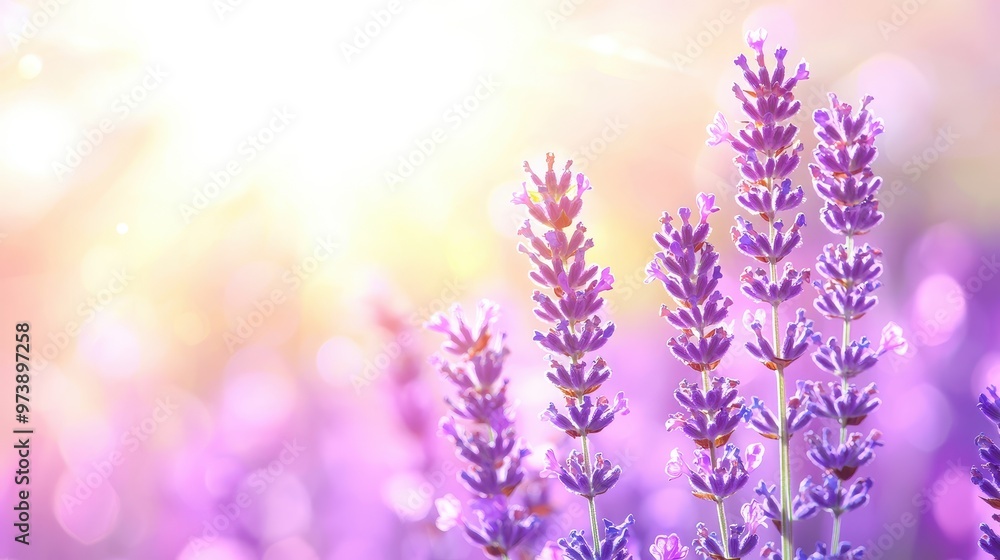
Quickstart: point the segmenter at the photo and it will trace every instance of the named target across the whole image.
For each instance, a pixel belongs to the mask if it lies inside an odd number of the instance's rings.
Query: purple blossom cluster
[[[983,500],[993,509],[1000,510],[1000,448],[985,433],[981,433],[976,437],[975,442],[979,450],[979,456],[984,462],[981,466],[971,468],[971,480],[979,489]],[[979,396],[978,409],[1000,430],[1000,398],[994,385],[988,388],[989,395],[984,393]],[[979,547],[996,559],[1000,559],[1000,537],[987,523],[983,523],[979,526],[983,534],[979,540]],[[992,514],[992,519],[1000,523],[1000,514]]]
[[[679,208],[676,218],[664,212],[654,239],[659,248],[646,270],[648,283],[658,279],[675,305],[662,305],[660,315],[678,332],[666,342],[672,356],[696,373],[694,380],[681,379],[673,396],[681,408],[666,419],[667,431],[681,431],[694,445],[688,456],[677,447],[664,468],[669,479],[686,478],[693,496],[716,504],[718,529],[698,521],[690,547],[675,533],[657,536],[648,550],[656,560],[682,560],[692,551],[705,560],[737,560],[758,552],[768,560],[861,560],[866,551],[840,539],[842,516],[869,503],[872,480],[857,473],[874,459],[882,433],[852,431],[881,405],[875,383],[862,386],[853,380],[875,366],[886,352],[906,353],[907,345],[898,326],[886,324],[878,345],[851,336],[851,325],[874,308],[882,270],[881,251],[854,239],[870,232],[884,220],[876,199],[882,182],[871,169],[878,152],[873,141],[883,130],[882,121],[870,113],[866,96],[857,112],[831,94],[831,108],[814,112],[818,145],[809,168],[813,185],[822,202],[820,221],[844,242],[824,246],[813,272],[795,267],[788,259],[802,243],[804,190],[791,181],[803,148],[792,120],[802,107],[793,92],[796,85],[810,76],[804,61],[791,71],[785,68],[786,49],[776,48],[773,70],[764,59],[765,30],[748,33],[747,42],[755,55],[755,68],[743,54],[735,59],[746,83],[732,87],[746,118],[734,133],[720,113],[709,127],[709,146],[727,142],[736,152],[734,162],[740,174],[735,202],[746,212],[730,230],[736,249],[755,262],[740,274],[740,292],[765,308],[744,312],[742,323],[751,336],[745,346],[748,355],[775,374],[776,400],[771,407],[757,395],[748,402],[739,394],[739,381],[716,373],[734,342],[733,299],[722,295],[720,257],[710,240],[710,216],[719,211],[712,194],[697,196],[697,217],[690,208]],[[623,469],[592,448],[592,438],[630,411],[624,394],[598,394],[612,371],[598,354],[616,330],[599,316],[614,280],[609,270],[587,262],[586,254],[594,245],[579,217],[590,184],[583,174],[572,175],[570,162],[557,174],[551,152],[543,178],[524,165],[530,179],[512,201],[525,207],[530,217],[517,232],[524,239],[518,248],[533,264],[535,315],[549,325],[533,338],[548,354],[547,378],[563,395],[562,403],[550,403],[539,417],[580,444],[562,458],[548,449],[540,476],[557,479],[566,490],[587,500],[591,535],[575,530],[556,544],[548,542],[538,559],[632,560],[629,535],[635,519],[598,524],[597,498],[616,486]],[[507,351],[492,330],[497,306],[484,301],[472,323],[456,308],[452,316],[436,315],[427,326],[447,336],[442,351],[458,358],[451,362],[436,357],[434,364],[459,391],[441,428],[470,466],[459,478],[474,497],[465,507],[453,496],[438,501],[441,529],[463,523],[469,539],[491,557],[508,558],[514,548],[537,549],[540,519],[508,498],[526,477],[520,460],[528,453],[516,437],[501,370]],[[779,447],[780,484],[749,480],[763,462],[764,443],[740,447],[732,436],[742,423]],[[811,283],[817,291],[813,308],[842,327],[842,336],[823,341],[804,309],[797,308],[782,328],[782,307]],[[992,506],[1000,508],[1000,450],[982,434],[977,440],[988,476],[973,468],[973,479]],[[793,522],[816,516],[822,510],[833,516],[832,540],[816,544],[814,553],[794,546]],[[793,486],[790,456],[792,435],[803,432],[807,458],[823,472],[818,481],[808,477]],[[836,379],[827,383],[798,381],[790,395],[786,369],[810,352],[815,364]],[[980,407],[1000,428],[1000,403],[992,387],[993,400],[981,396]],[[781,535],[780,548],[770,541],[760,546],[759,530],[770,521]],[[1000,554],[1000,538],[985,524],[982,548]],[[728,522],[734,499],[738,500],[741,522]],[[835,426],[806,431],[815,419]],[[746,503],[739,495],[753,488],[755,498]]]
[[[741,291],[752,301],[766,305],[771,309],[745,313],[743,323],[753,333],[753,340],[746,345],[749,354],[776,373],[778,413],[774,414],[762,399],[754,398],[750,425],[765,437],[779,441],[780,465],[780,498],[774,499],[765,483],[757,488],[766,505],[765,511],[782,533],[782,552],[785,558],[791,558],[793,511],[806,511],[795,506],[791,495],[790,440],[793,433],[806,427],[812,418],[805,394],[801,390],[786,400],[785,369],[808,351],[809,344],[818,338],[803,309],[798,310],[781,335],[779,307],[801,293],[810,276],[810,271],[797,269],[786,261],[779,276],[779,266],[802,241],[800,230],[806,225],[804,214],[798,212],[788,224],[779,215],[799,208],[804,199],[803,187],[793,185],[790,175],[798,166],[803,145],[797,138],[798,128],[790,122],[802,106],[792,93],[796,85],[810,76],[804,60],[791,74],[785,67],[786,49],[779,47],[774,52],[776,64],[773,71],[768,68],[764,54],[765,30],[748,33],[747,42],[755,54],[755,70],[741,53],[734,62],[743,72],[744,84],[734,84],[733,91],[746,118],[744,127],[733,135],[724,116],[720,112],[708,128],[710,145],[728,143],[737,154],[734,161],[741,175],[736,202],[752,216],[759,217],[766,225],[766,230],[757,230],[749,218],[737,217],[737,225],[732,228],[732,238],[738,250],[760,264],[746,268],[741,276]]]
[[[734,62],[743,70],[744,84],[732,88],[746,117],[744,128],[733,134],[721,113],[709,127],[709,146],[727,142],[738,153],[734,160],[741,176],[736,199],[741,207],[767,224],[767,231],[758,231],[748,218],[739,217],[731,235],[739,252],[767,266],[747,267],[741,276],[741,291],[751,300],[771,308],[744,314],[744,324],[754,337],[747,345],[748,353],[777,374],[778,414],[774,414],[762,400],[754,396],[749,425],[766,438],[778,440],[781,465],[780,498],[774,495],[776,488],[762,482],[755,491],[762,498],[765,515],[773,520],[783,536],[780,552],[767,543],[764,556],[775,560],[792,557],[793,543],[792,523],[825,510],[834,517],[833,536],[829,550],[822,544],[810,558],[850,558],[864,553],[840,541],[841,515],[867,503],[871,479],[854,477],[858,469],[871,461],[882,434],[873,429],[867,436],[846,429],[861,423],[880,403],[874,383],[861,388],[848,381],[873,366],[886,351],[906,352],[900,328],[891,323],[884,328],[880,345],[873,349],[867,338],[850,339],[850,325],[878,303],[874,295],[882,269],[880,252],[869,245],[855,247],[854,236],[868,233],[883,220],[876,198],[882,180],[870,168],[877,154],[873,139],[883,131],[882,122],[866,109],[872,98],[866,97],[858,114],[831,94],[832,110],[818,110],[814,116],[819,144],[814,153],[816,163],[809,166],[814,187],[824,203],[819,217],[828,229],[845,237],[845,243],[825,246],[815,268],[823,280],[812,282],[819,293],[813,305],[820,313],[843,324],[843,340],[831,338],[824,344],[802,308],[781,334],[780,305],[799,295],[810,280],[810,271],[785,262],[779,278],[779,266],[801,243],[805,217],[799,212],[788,226],[778,214],[797,209],[805,199],[802,186],[794,186],[789,176],[798,166],[803,146],[791,121],[802,106],[792,93],[797,83],[810,77],[804,61],[793,74],[786,74],[784,48],[775,49],[775,70],[768,70],[764,53],[765,31],[748,33],[747,43],[756,54],[756,70],[742,54]],[[815,417],[837,421],[839,435],[826,428],[805,433],[809,460],[824,471],[821,482],[804,479],[793,497],[789,441],[793,434],[806,428]],[[830,384],[799,382],[795,393],[786,400],[785,369],[808,352],[811,344],[819,346],[812,356],[818,367],[840,379]],[[800,549],[796,557],[807,558]]]
[[[421,460],[414,466],[425,479],[431,477],[437,468],[439,457],[436,429],[439,418],[427,396],[425,373],[426,359],[413,343],[416,336],[414,325],[380,298],[373,301],[373,310],[378,324],[399,348],[399,354],[389,367],[388,376],[391,385],[387,395],[392,399],[393,409],[397,415],[399,424],[411,441],[420,451],[417,455]],[[407,508],[396,505],[400,520],[400,529],[404,535],[400,540],[406,542],[407,555],[415,560],[430,560],[434,547],[439,546],[438,538],[440,534],[429,529],[435,522],[434,515],[422,515],[415,519],[407,513]]]
[[[872,430],[867,434],[849,431],[849,427],[860,425],[880,404],[875,383],[862,387],[850,381],[877,364],[880,356],[889,351],[905,354],[906,344],[899,327],[891,322],[884,328],[879,346],[874,349],[866,336],[853,341],[850,327],[878,303],[874,293],[880,286],[878,279],[882,273],[881,252],[868,244],[857,246],[854,237],[868,233],[883,220],[876,197],[882,182],[870,167],[877,156],[876,137],[883,132],[883,123],[868,110],[872,97],[865,97],[857,113],[831,93],[831,108],[817,110],[813,116],[818,145],[813,153],[816,163],[809,166],[814,187],[823,202],[821,221],[832,232],[844,237],[844,243],[825,245],[815,268],[823,280],[813,282],[818,294],[813,304],[821,314],[842,324],[842,340],[831,337],[812,354],[817,367],[837,378],[835,382],[806,384],[811,414],[836,422],[839,434],[834,435],[829,428],[806,434],[809,461],[824,471],[822,483],[813,484],[806,479],[806,492],[818,509],[829,512],[833,517],[832,550],[848,546],[840,541],[841,515],[867,504],[871,478],[854,478],[856,471],[874,459],[876,448],[882,445],[880,431]]]
[[[450,315],[439,313],[431,318],[426,327],[445,336],[441,354],[430,359],[438,370],[456,389],[456,398],[446,398],[450,412],[441,421],[440,432],[456,446],[456,454],[468,464],[468,468],[459,474],[459,479],[474,498],[464,505],[452,495],[437,500],[439,530],[448,530],[462,522],[468,539],[491,558],[509,559],[514,550],[531,539],[539,524],[538,519],[525,508],[511,502],[509,498],[526,477],[521,461],[529,452],[517,437],[512,410],[506,398],[508,379],[502,377],[503,364],[508,354],[503,335],[497,336],[493,329],[499,312],[496,304],[484,300],[478,305],[475,319],[468,322],[460,306],[454,305]],[[444,354],[452,356],[454,361],[445,360]]]
[[[682,380],[673,395],[684,411],[677,413],[666,422],[667,430],[681,430],[695,445],[693,461],[689,464],[679,449],[673,449],[665,470],[670,480],[686,476],[695,497],[714,502],[717,508],[719,532],[711,532],[703,522],[696,525],[695,553],[706,559],[716,558],[737,559],[749,555],[758,543],[757,527],[764,524],[765,512],[755,500],[741,507],[744,523],[729,525],[725,501],[747,486],[750,474],[762,463],[763,445],[751,444],[744,452],[730,441],[732,434],[750,413],[738,391],[739,381],[712,375],[733,343],[732,322],[725,324],[732,301],[717,289],[722,275],[718,254],[708,239],[710,234],[709,217],[718,210],[713,195],[701,194],[698,198],[699,218],[693,221],[691,208],[679,208],[680,224],[672,224],[673,218],[665,212],[661,218],[662,230],[653,236],[660,249],[647,267],[648,281],[659,280],[676,304],[674,309],[663,304],[660,314],[680,333],[668,340],[667,345],[676,359],[700,374],[700,383]],[[654,557],[677,559],[685,557],[688,550],[679,548],[679,537],[672,535],[657,537],[651,549]]]
[[[612,288],[613,278],[608,270],[586,262],[586,253],[594,244],[582,223],[577,221],[582,205],[583,194],[591,188],[583,174],[572,175],[570,160],[559,177],[554,170],[554,154],[546,155],[547,170],[543,179],[534,173],[526,161],[524,166],[532,184],[524,183],[522,192],[514,194],[513,203],[525,206],[535,225],[545,229],[537,236],[529,218],[518,232],[525,240],[518,248],[535,265],[529,276],[541,289],[534,292],[535,315],[550,325],[548,332],[536,332],[534,339],[549,355],[550,369],[546,376],[564,395],[563,407],[551,403],[541,417],[571,437],[580,440],[581,449],[572,451],[561,464],[553,450],[546,453],[547,467],[542,474],[558,479],[569,492],[587,499],[592,537],[589,543],[582,531],[572,531],[568,538],[559,541],[565,557],[574,560],[626,560],[632,558],[627,546],[629,530],[634,521],[630,514],[619,526],[605,519],[603,539],[598,522],[595,498],[613,488],[621,475],[622,469],[599,453],[591,456],[590,437],[608,427],[616,417],[629,413],[627,400],[621,392],[611,398],[593,395],[612,373],[603,359],[592,355],[605,345],[615,331],[613,323],[603,323],[598,315],[604,304],[602,293]]]

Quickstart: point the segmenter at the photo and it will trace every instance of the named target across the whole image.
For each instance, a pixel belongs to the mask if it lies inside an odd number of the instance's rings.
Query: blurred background
[[[10,331],[4,359],[13,363],[15,323],[31,323],[31,547],[13,543],[13,435],[0,444],[0,556],[19,559],[465,559],[482,557],[457,533],[436,530],[433,500],[453,490],[460,461],[435,433],[447,388],[425,361],[441,341],[418,328],[434,312],[487,297],[500,303],[512,353],[507,368],[522,434],[539,455],[566,438],[537,418],[557,392],[544,378],[544,352],[532,343],[531,285],[515,233],[525,215],[510,203],[527,159],[540,171],[548,150],[592,179],[582,216],[597,244],[589,257],[616,275],[607,314],[619,327],[603,354],[615,372],[608,389],[627,391],[633,413],[594,439],[596,447],[625,467],[621,485],[599,501],[602,516],[637,516],[633,540],[642,555],[656,534],[678,532],[686,542],[711,510],[662,473],[671,448],[689,444],[662,424],[678,408],[670,394],[685,372],[663,345],[672,332],[657,315],[663,289],[643,282],[661,212],[689,204],[700,191],[716,193],[723,211],[714,234],[738,318],[749,303],[738,294],[738,273],[747,263],[727,241],[737,177],[729,148],[707,148],[705,128],[717,110],[738,121],[731,89],[746,30],[767,27],[769,50],[785,45],[790,63],[806,58],[812,77],[797,88],[805,155],[816,145],[808,118],[832,90],[853,103],[868,93],[886,124],[876,168],[886,181],[881,197],[887,220],[866,241],[884,249],[886,268],[880,306],[854,329],[875,338],[889,319],[902,324],[911,343],[908,355],[886,359],[865,381],[877,381],[885,404],[867,423],[883,431],[885,444],[867,473],[875,479],[873,503],[845,519],[845,537],[873,549],[871,558],[979,559],[977,525],[989,516],[967,476],[977,457],[973,437],[992,428],[973,406],[984,386],[1000,381],[1000,249],[996,155],[1000,150],[1000,53],[986,40],[1000,23],[997,3],[908,0],[827,4],[728,0],[706,2],[562,0],[500,2],[187,0],[159,3],[2,0],[0,12],[0,328]],[[800,167],[811,225],[792,262],[809,267],[822,244],[837,241],[818,221],[818,200]],[[583,502],[552,486],[552,537],[586,525]],[[771,397],[773,378],[744,354],[735,352],[726,373],[744,381],[743,393]],[[819,515],[796,531],[802,546],[829,536],[829,519]],[[796,380],[821,376],[805,359],[790,370]],[[14,428],[13,397],[7,397],[1,423]],[[752,431],[738,431],[741,445],[757,440]],[[814,473],[799,453],[798,474]],[[840,328],[816,317],[824,332]],[[13,373],[0,384],[11,395]]]

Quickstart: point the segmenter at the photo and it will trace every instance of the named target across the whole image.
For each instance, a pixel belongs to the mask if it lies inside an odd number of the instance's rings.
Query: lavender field
[[[1000,395],[1000,224],[995,159],[1000,150],[1000,56],[989,40],[1000,24],[995,3],[924,1],[816,3],[747,0],[604,2],[594,0],[340,3],[214,0],[143,3],[42,0],[0,2],[5,41],[0,41],[0,316],[4,439],[0,447],[0,558],[108,560],[682,560],[956,560],[1000,558]]]

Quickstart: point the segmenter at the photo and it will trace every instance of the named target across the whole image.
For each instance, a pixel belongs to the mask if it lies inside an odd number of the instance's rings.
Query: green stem
[[[780,465],[781,513],[782,558],[792,559],[793,555],[793,534],[791,510],[792,499],[791,495],[790,438],[787,427],[786,391],[783,366],[776,364],[777,406],[779,414],[778,425]],[[780,358],[782,353],[778,307],[775,303],[772,307],[772,323],[773,349],[776,356]],[[772,261],[769,265],[771,282],[776,282],[777,272],[777,263]],[[769,227],[769,238],[773,246],[776,233],[772,219],[768,221]]]
[[[842,521],[841,512],[836,512],[834,515],[831,544],[832,553],[839,549]],[[842,348],[845,352],[850,343],[851,321],[845,318],[843,325],[842,336]],[[847,424],[845,420],[841,419],[840,424],[840,444],[845,445],[847,437]],[[853,255],[854,243],[853,236],[847,235],[845,247],[847,251],[848,259],[851,259]],[[843,394],[846,394],[848,390],[848,381],[846,376],[841,378]],[[842,484],[838,477],[838,490]]]
[[[595,553],[600,550],[601,545],[595,499],[594,497],[588,497],[587,500],[592,533],[593,533],[594,549]],[[589,480],[592,476],[591,472],[592,470],[590,456],[588,439],[586,434],[582,434],[581,437],[585,471]]]
[[[587,498],[589,515],[593,539],[595,553],[600,550],[601,544],[595,498],[591,496]],[[584,469],[588,480],[592,479],[592,468],[589,444],[589,439],[586,433],[580,435],[582,451],[584,462]],[[575,332],[576,321],[570,321],[570,329]],[[577,402],[582,405],[585,398],[581,395],[577,397]],[[578,358],[574,355],[571,360],[575,366],[578,362]]]
[[[790,438],[787,429],[787,423],[786,394],[783,368],[776,369],[776,376],[779,416],[779,442],[782,522],[781,527],[783,558],[792,558],[793,544],[793,539],[791,507],[792,502],[791,491],[790,442]]]

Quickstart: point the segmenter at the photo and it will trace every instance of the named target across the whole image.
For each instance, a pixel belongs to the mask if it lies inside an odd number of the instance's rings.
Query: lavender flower
[[[603,458],[602,453],[597,453],[590,468],[586,465],[583,455],[577,450],[572,451],[567,459],[565,467],[559,464],[554,451],[550,449],[546,455],[546,466],[541,475],[559,479],[567,490],[586,498],[591,499],[608,491],[616,484],[621,474],[621,469]]]
[[[565,552],[564,558],[571,560],[630,560],[632,557],[627,548],[628,543],[629,529],[634,523],[633,515],[629,515],[623,523],[617,526],[607,519],[604,520],[605,528],[604,533],[605,537],[601,545],[596,549],[591,548],[582,533],[577,531],[571,531],[568,539],[562,539],[558,542]]]
[[[388,379],[391,384],[389,395],[392,399],[394,411],[411,442],[419,448],[417,470],[425,479],[429,479],[440,465],[436,430],[439,419],[426,396],[426,385],[425,358],[416,350],[414,326],[407,318],[387,304],[382,298],[374,300],[372,308],[377,323],[391,338],[392,344],[398,344],[400,352],[388,369]],[[401,529],[403,536],[398,540],[409,543],[427,543],[419,548],[407,544],[407,554],[414,560],[429,560],[440,535],[428,530],[430,525],[434,523],[434,515],[425,515],[415,520],[400,512]]]
[[[804,383],[804,391],[809,393],[811,397],[810,408],[813,414],[817,417],[840,420],[844,420],[847,426],[858,425],[873,411],[881,404],[881,400],[877,397],[877,390],[874,382],[859,390],[855,385],[848,385],[847,391],[840,384]]]
[[[690,466],[685,462],[683,455],[678,449],[674,449],[665,470],[670,480],[686,475],[692,488],[692,494],[696,497],[712,501],[723,501],[743,488],[749,480],[749,474],[759,466],[763,456],[763,447],[759,444],[753,444],[747,448],[747,462],[740,457],[740,450],[733,445],[726,445],[722,457],[713,461],[710,453],[702,449],[695,449],[695,461]]]
[[[661,535],[656,537],[653,544],[649,548],[650,553],[655,560],[683,560],[687,555],[689,551],[689,547],[683,545],[676,533],[669,536],[665,536]]]
[[[697,533],[699,537],[695,542],[695,551],[704,558],[717,559],[741,558],[752,553],[759,539],[756,531],[759,526],[765,525],[765,516],[760,506],[755,502],[751,502],[741,507],[741,514],[744,520],[744,524],[729,526],[728,539],[722,543],[716,533],[710,533],[703,523],[697,524]]]
[[[763,29],[748,33],[747,42],[755,54],[756,69],[752,69],[742,53],[734,62],[743,71],[744,85],[734,84],[733,92],[741,103],[745,125],[735,133],[730,132],[726,118],[720,113],[708,128],[710,146],[726,142],[737,152],[734,161],[741,175],[736,200],[750,215],[760,217],[768,228],[758,231],[749,219],[739,217],[731,235],[738,250],[766,267],[748,267],[741,276],[742,290],[752,301],[770,304],[770,321],[764,311],[748,316],[744,323],[757,340],[746,344],[750,354],[776,373],[778,416],[775,420],[762,402],[756,401],[754,428],[779,441],[781,489],[780,511],[783,555],[790,559],[792,548],[792,508],[789,439],[791,435],[787,410],[793,407],[801,411],[796,423],[800,429],[812,418],[802,394],[786,404],[785,369],[806,352],[808,342],[817,337],[801,309],[785,331],[784,340],[780,338],[779,306],[802,292],[802,285],[809,281],[809,272],[786,263],[779,279],[779,265],[801,242],[801,230],[805,225],[805,216],[799,212],[789,223],[778,217],[779,213],[795,210],[804,201],[803,188],[793,185],[789,177],[799,164],[802,145],[796,138],[798,130],[790,121],[802,106],[792,93],[797,83],[810,77],[804,60],[793,72],[786,72],[784,61],[788,52],[780,47],[774,51],[776,65],[772,72],[765,63],[764,44],[767,34]]]
[[[808,407],[804,391],[805,384],[800,382],[798,391],[788,400],[785,416],[785,424],[787,433],[791,435],[805,428],[813,417]],[[780,432],[777,419],[760,398],[753,397],[753,403],[750,408],[751,413],[748,420],[750,427],[766,439],[779,440]]]
[[[808,476],[802,484],[808,487],[809,496],[819,508],[825,510],[838,517],[843,513],[852,511],[868,503],[869,499],[869,491],[872,485],[871,479],[865,478],[859,478],[849,487],[843,487],[839,478],[832,475],[824,475],[822,484],[813,484]]]
[[[781,511],[777,501],[781,498],[775,498],[776,486],[768,486],[764,481],[760,481],[754,492],[762,498],[761,509],[764,516],[772,521],[780,533],[781,523]],[[797,521],[810,518],[817,513],[818,507],[808,495],[809,488],[807,484],[800,484],[798,494],[792,499],[792,519]]]
[[[542,290],[534,291],[535,315],[551,325],[546,332],[535,332],[534,340],[552,355],[548,357],[551,367],[546,377],[566,396],[564,413],[553,402],[541,417],[581,442],[581,450],[572,452],[562,466],[552,450],[547,453],[547,467],[542,474],[558,478],[567,490],[587,498],[593,544],[588,544],[583,532],[573,531],[568,538],[559,541],[566,557],[575,560],[630,560],[627,545],[629,528],[634,522],[630,515],[621,526],[605,520],[603,542],[598,523],[595,497],[612,489],[621,475],[621,468],[598,453],[592,458],[589,437],[607,428],[617,416],[629,414],[627,399],[619,392],[613,400],[603,396],[591,397],[612,374],[602,358],[588,356],[606,344],[614,332],[613,323],[602,323],[598,315],[604,304],[601,294],[612,288],[614,279],[607,268],[602,270],[586,261],[586,252],[595,244],[586,235],[586,228],[579,222],[569,231],[582,209],[582,196],[591,186],[582,173],[573,178],[568,161],[560,177],[553,169],[555,156],[551,153],[546,156],[547,170],[543,179],[536,175],[525,162],[532,186],[525,183],[522,192],[514,194],[513,203],[524,205],[535,222],[547,229],[542,235],[536,235],[532,228],[532,220],[527,220],[518,232],[525,240],[518,248],[535,265],[529,275]]]
[[[988,397],[985,393],[980,395],[978,407],[983,414],[991,421],[1000,426],[1000,397],[995,386],[991,386],[987,388],[991,396]]]
[[[981,498],[994,509],[1000,510],[1000,448],[982,432],[975,440],[981,458],[985,463],[971,469],[971,480],[979,489],[982,494]],[[989,396],[985,392],[979,396],[978,409],[1000,430],[1000,397],[995,386],[988,386]],[[979,526],[983,534],[979,540],[980,548],[995,558],[1000,559],[1000,538],[988,524],[984,523]],[[992,516],[995,521],[1000,522],[1000,513]]]
[[[990,554],[995,558],[1000,558],[1000,538],[994,530],[985,523],[980,525],[980,529],[984,534],[980,537],[979,544],[982,550]],[[995,514],[991,517],[996,521],[1000,522],[1000,515]]]
[[[811,431],[806,434],[806,440],[810,447],[807,455],[814,464],[832,474],[842,481],[850,480],[856,471],[874,458],[874,449],[882,445],[879,440],[882,434],[875,429],[864,440],[861,433],[851,433],[844,442],[838,444],[831,442],[831,433],[828,428],[824,428],[821,437]]]
[[[878,280],[882,273],[881,251],[868,244],[855,247],[854,236],[871,232],[883,219],[876,199],[882,180],[874,174],[871,166],[878,154],[873,142],[884,130],[883,123],[867,109],[873,98],[865,97],[858,112],[854,113],[850,105],[840,102],[835,94],[830,94],[831,108],[817,110],[813,116],[818,145],[813,153],[816,163],[809,166],[815,191],[824,201],[820,219],[830,231],[846,238],[843,244],[827,245],[818,257],[816,270],[824,280],[813,282],[818,292],[814,307],[827,317],[842,322],[842,339],[831,338],[813,353],[813,361],[823,370],[839,378],[839,382],[809,384],[810,408],[814,415],[835,420],[839,426],[839,438],[832,437],[829,429],[824,428],[821,436],[811,432],[806,435],[809,459],[826,473],[823,484],[810,488],[809,493],[819,507],[833,514],[832,550],[840,550],[841,515],[868,502],[867,488],[871,485],[870,479],[860,479],[846,489],[841,486],[851,480],[857,470],[873,459],[875,447],[881,445],[879,432],[874,429],[866,439],[859,433],[848,433],[847,427],[858,425],[880,405],[876,388],[872,383],[862,389],[848,381],[876,366],[880,356],[891,350],[904,354],[907,346],[898,326],[891,323],[884,328],[880,347],[873,349],[868,339],[851,340],[851,325],[878,304],[875,292],[881,285]]]
[[[659,280],[676,304],[676,308],[662,307],[660,315],[681,332],[668,340],[667,345],[676,359],[701,374],[701,386],[683,379],[673,395],[685,411],[674,414],[666,423],[667,430],[679,429],[695,443],[693,464],[688,464],[679,449],[674,449],[665,470],[670,480],[686,475],[694,496],[715,502],[719,520],[719,534],[712,532],[701,522],[696,528],[695,552],[704,558],[741,558],[753,551],[757,543],[756,528],[766,517],[756,502],[745,505],[745,524],[727,524],[725,501],[743,488],[749,481],[749,475],[762,462],[763,446],[759,444],[750,445],[744,454],[729,441],[736,428],[750,414],[738,392],[738,380],[710,376],[731,346],[733,326],[724,324],[733,300],[722,296],[717,287],[722,274],[718,254],[708,239],[711,229],[708,223],[709,217],[718,210],[713,195],[702,194],[697,198],[699,217],[694,222],[690,208],[679,208],[680,224],[674,225],[672,217],[665,212],[661,218],[662,230],[653,237],[661,249],[647,267],[648,281]],[[677,535],[657,536],[654,546],[662,545],[654,553],[668,558],[664,543],[677,542]],[[673,555],[681,550],[673,547]]]
[[[794,560],[863,560],[865,556],[865,549],[862,547],[852,548],[849,543],[843,543],[836,552],[829,552],[825,544],[819,543],[815,552],[807,556],[805,552],[799,549],[795,555]],[[782,560],[781,554],[773,549],[773,543],[768,543],[762,550],[762,557],[768,560]]]
[[[744,318],[744,325],[756,336],[756,342],[750,342],[746,344],[747,351],[769,369],[781,371],[807,352],[809,342],[818,342],[819,336],[812,330],[813,322],[806,319],[804,309],[798,309],[796,317],[796,321],[788,323],[786,329],[780,352],[776,352],[763,333],[763,323],[766,319],[766,312],[759,310],[753,315],[746,311]]]
[[[511,503],[509,497],[524,479],[521,461],[529,453],[516,435],[512,413],[506,399],[507,379],[502,378],[502,366],[508,352],[503,343],[503,335],[495,336],[493,329],[499,308],[491,302],[484,301],[479,304],[475,321],[471,323],[467,321],[460,306],[454,305],[450,316],[438,313],[425,326],[446,336],[441,352],[452,355],[457,361],[449,362],[442,356],[435,356],[432,360],[444,377],[456,387],[458,399],[447,399],[451,412],[441,420],[440,431],[455,445],[457,454],[470,465],[458,478],[474,497],[464,508],[457,498],[449,496],[436,501],[439,513],[437,527],[445,531],[459,524],[460,517],[469,541],[482,548],[488,557],[508,559],[513,551],[530,538],[538,525],[538,519],[522,507]]]

